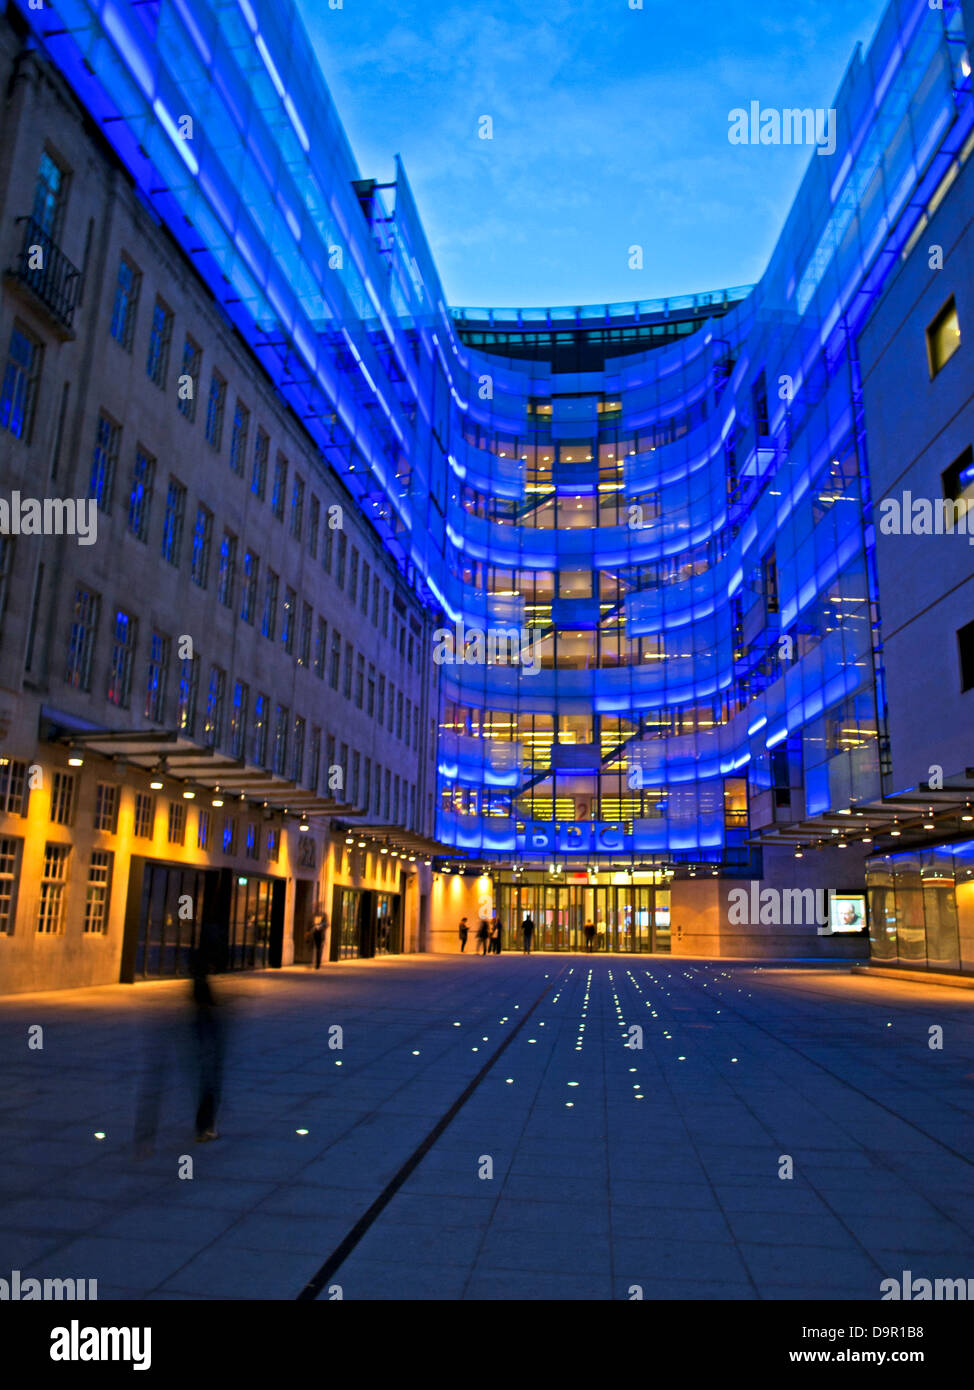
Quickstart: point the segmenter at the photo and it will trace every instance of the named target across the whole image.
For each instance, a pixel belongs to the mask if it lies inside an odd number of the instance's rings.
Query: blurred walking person
[[[534,924],[532,917],[529,914],[524,917],[521,928],[523,945],[523,953],[527,954],[531,953]]]
[[[467,923],[467,918],[463,917],[460,922],[458,930],[460,945],[460,952],[464,953],[469,933],[469,929]]]

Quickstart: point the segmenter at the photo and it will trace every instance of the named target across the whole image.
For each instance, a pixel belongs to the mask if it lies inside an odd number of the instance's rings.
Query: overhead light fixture
[[[299,824],[299,830],[303,833],[308,832],[309,828],[309,823],[305,820],[303,818]]]
[[[357,843],[357,847],[361,849],[366,847],[366,843],[364,840]]]
[[[222,798],[217,797],[212,799],[212,806],[215,808],[219,808],[223,806],[224,802]]]
[[[77,755],[72,755],[67,759],[69,767],[82,767],[84,764],[84,759]]]
[[[162,789],[163,785],[162,781],[154,780],[149,783],[150,789],[158,791]]]
[[[183,798],[188,800],[195,799],[195,792],[187,790],[183,792]]]

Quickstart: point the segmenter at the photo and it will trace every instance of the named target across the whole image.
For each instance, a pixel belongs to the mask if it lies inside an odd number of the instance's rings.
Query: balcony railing
[[[18,262],[11,271],[13,277],[32,291],[64,329],[70,330],[81,286],[81,273],[63,253],[57,244],[32,216],[17,218],[17,225],[24,224],[24,234]]]

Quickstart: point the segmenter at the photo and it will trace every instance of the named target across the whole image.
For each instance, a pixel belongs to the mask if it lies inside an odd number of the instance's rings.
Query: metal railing
[[[16,219],[16,225],[24,224],[24,234],[18,261],[10,273],[21,283],[28,287],[42,302],[49,311],[65,328],[70,329],[77,304],[82,280],[81,273],[63,253],[58,245],[32,215]]]

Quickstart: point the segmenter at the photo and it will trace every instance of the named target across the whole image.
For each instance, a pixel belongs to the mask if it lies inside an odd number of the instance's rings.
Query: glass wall
[[[956,890],[959,883],[972,878],[972,843],[965,844],[871,859],[867,864],[867,889],[869,898],[871,954],[875,961],[923,968],[960,969],[960,946]]]
[[[516,951],[522,948],[521,922],[529,914],[535,923],[531,950],[564,951],[585,951],[590,941],[584,930],[589,924],[596,929],[591,937],[592,950],[651,953],[670,952],[670,890],[641,884],[632,886],[535,883],[501,883],[494,886],[497,909],[502,925],[502,948]]]

